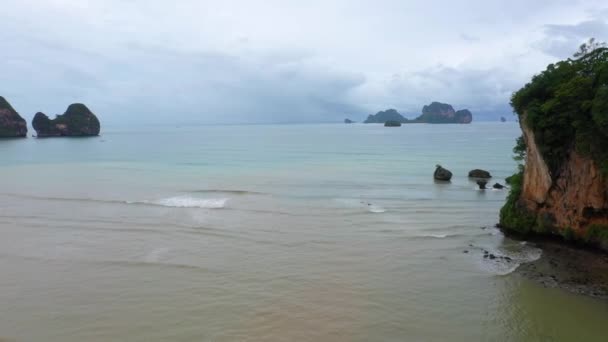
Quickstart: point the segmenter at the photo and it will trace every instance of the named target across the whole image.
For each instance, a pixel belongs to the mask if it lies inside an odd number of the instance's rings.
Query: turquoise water
[[[385,128],[380,125],[277,125],[105,128],[100,138],[0,140],[0,317],[0,340],[89,341],[127,340],[298,341],[506,340],[604,340],[608,315],[608,304],[553,289],[544,289],[512,272],[519,264],[540,258],[541,251],[532,246],[507,239],[494,228],[506,191],[479,191],[465,175],[473,168],[489,169],[498,183],[517,169],[510,152],[520,131],[515,123],[475,123],[471,125],[406,125],[400,128]],[[432,174],[437,163],[453,171],[455,177],[450,184],[433,182]],[[483,259],[482,248],[514,259],[511,263]]]

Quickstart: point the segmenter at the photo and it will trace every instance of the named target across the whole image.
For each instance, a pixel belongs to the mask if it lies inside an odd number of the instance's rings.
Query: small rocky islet
[[[43,113],[39,112],[34,116],[32,123],[33,128],[37,133],[37,137],[52,137],[71,136],[75,137],[84,136],[97,136],[100,132],[100,123],[97,117],[83,104],[77,103],[69,106],[64,114],[55,116],[57,117],[51,120],[48,116]]]
[[[385,124],[388,122],[397,122],[402,124],[415,123],[446,124],[467,124],[471,123],[473,119],[473,115],[468,109],[458,110],[456,111],[450,104],[438,102],[432,102],[432,103],[423,107],[422,112],[419,116],[411,120],[406,118],[395,109],[388,109],[368,116],[364,123],[380,123]],[[396,125],[390,125],[389,127],[396,127]]]
[[[98,136],[100,133],[100,122],[96,115],[90,111],[86,105],[80,103],[76,103],[68,106],[67,110],[62,115],[57,115],[54,119],[50,119],[47,115],[41,112],[36,113],[32,121],[32,125],[38,138],[51,137],[75,137]],[[13,137],[27,137],[27,124],[24,118],[19,115],[5,98],[0,96],[0,138]]]

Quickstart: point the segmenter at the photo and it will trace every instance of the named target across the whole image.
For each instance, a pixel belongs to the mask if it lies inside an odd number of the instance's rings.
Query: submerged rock
[[[7,137],[26,137],[27,133],[27,126],[26,122],[14,109],[8,102],[4,97],[0,96],[0,138]]]
[[[482,178],[486,179],[488,178],[492,178],[491,174],[488,171],[480,169],[474,169],[469,172],[468,177],[473,178]]]
[[[385,128],[386,127],[400,127],[402,125],[401,122],[397,121],[388,121],[384,123]]]
[[[355,122],[347,118],[345,120],[344,118],[344,123],[347,124],[351,124]]]
[[[32,124],[37,133],[37,137],[81,136],[97,136],[100,132],[100,123],[97,117],[83,104],[71,104],[63,115],[57,115],[55,119],[51,120],[44,113],[38,112],[34,117]]]
[[[495,183],[493,186],[494,189],[504,189],[505,187],[505,186],[499,183]]]
[[[450,181],[452,177],[452,172],[444,168],[440,165],[436,165],[436,169],[434,173],[434,178],[435,180],[446,181]]]
[[[479,180],[476,182],[480,189],[484,190],[486,189],[487,181],[483,180]]]

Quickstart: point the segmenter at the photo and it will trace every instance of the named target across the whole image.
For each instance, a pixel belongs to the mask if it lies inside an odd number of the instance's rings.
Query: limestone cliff
[[[586,245],[592,245],[608,251],[608,49],[602,48],[593,51],[577,59],[569,59],[547,67],[546,71],[534,77],[531,82],[513,95],[511,103],[519,117],[523,140],[519,141],[514,151],[526,160],[519,173],[511,178],[512,189],[500,215],[501,226],[506,230],[526,234],[561,236],[566,240]]]
[[[0,96],[0,138],[26,137],[27,133],[27,126],[26,122],[14,109],[5,99],[4,97]]]
[[[522,207],[535,217],[536,230],[546,233],[562,235],[574,234],[568,238],[577,238],[582,239],[592,233],[599,233],[588,231],[589,227],[608,227],[608,189],[606,181],[599,168],[591,158],[580,155],[575,149],[571,149],[566,160],[553,178],[540,152],[532,130],[526,126],[525,120],[521,120],[522,129],[527,148],[525,169],[523,173],[522,191],[519,200]]]

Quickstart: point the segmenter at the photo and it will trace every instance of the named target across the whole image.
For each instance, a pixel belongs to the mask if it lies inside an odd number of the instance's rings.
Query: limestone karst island
[[[467,109],[459,110],[457,111],[449,104],[437,102],[432,102],[431,104],[425,105],[422,109],[422,114],[411,120],[406,118],[395,109],[389,109],[379,112],[374,115],[369,115],[363,123],[380,123],[385,124],[388,122],[392,122],[387,126],[397,126],[396,123],[400,123],[404,124],[409,123],[451,124],[468,124],[472,122],[473,116],[471,112]]]
[[[58,115],[53,119],[41,112],[36,113],[33,119],[32,124],[38,138],[51,137],[75,137],[98,136],[100,133],[100,122],[96,115],[91,112],[84,104],[76,103],[69,106],[64,114]],[[0,96],[0,138],[19,137],[27,137],[27,125],[25,119],[20,116],[8,102],[4,97]]]

